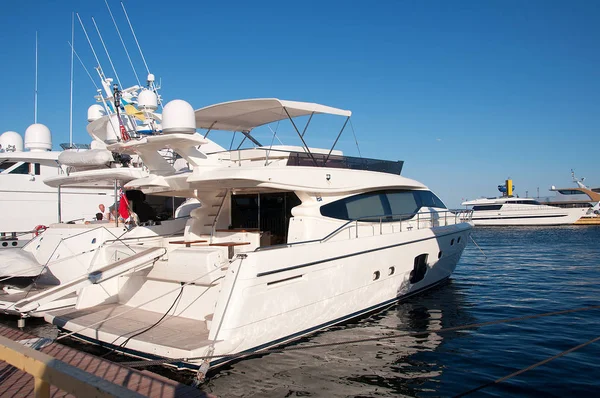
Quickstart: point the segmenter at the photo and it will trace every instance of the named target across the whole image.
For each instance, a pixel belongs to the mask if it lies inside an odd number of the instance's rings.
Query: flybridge
[[[340,168],[375,171],[400,175],[403,165],[403,161],[390,161],[337,155],[332,153],[351,116],[351,111],[336,108],[314,103],[283,100],[275,98],[268,98],[264,99],[250,99],[226,102],[205,107],[195,111],[196,128],[206,129],[205,137],[213,130],[240,131],[249,140],[259,147],[263,145],[250,134],[254,128],[282,120],[289,119],[293,127],[304,146],[304,152],[290,151],[287,166],[306,166]],[[346,117],[345,122],[328,153],[316,153],[308,147],[304,138],[305,133],[312,119],[315,114],[325,114]],[[308,121],[301,132],[294,121],[294,117],[309,116]],[[278,150],[265,147],[261,147],[269,152]]]

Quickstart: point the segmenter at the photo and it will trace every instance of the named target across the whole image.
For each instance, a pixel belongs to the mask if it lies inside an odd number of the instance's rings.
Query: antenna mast
[[[137,82],[140,87],[142,86],[134,66],[130,56],[123,39],[117,24],[115,20],[110,7],[107,1],[108,0],[104,0],[107,7],[112,20],[117,32],[125,51],[130,64],[134,73]]]
[[[73,84],[74,62],[74,49],[71,45],[72,52],[71,50],[70,79],[70,112],[69,119],[70,117],[69,124],[69,139],[70,147],[74,146],[73,145]],[[72,13],[72,32],[71,43],[74,43],[74,13]]]
[[[83,31],[89,44],[89,45],[94,56],[98,66],[98,68],[102,69],[101,65],[96,53],[90,40],[86,30],[78,13],[76,13],[77,16]]]
[[[35,43],[35,78],[34,99],[34,123],[37,123],[37,107],[38,85],[38,33],[36,30]]]
[[[92,16],[92,20],[99,37],[102,45],[105,51],[114,74],[120,87],[123,87],[121,83],[113,63],[106,46],[101,35],[98,27],[94,18]]]
[[[123,2],[121,2],[122,7],[131,30],[136,43],[141,56],[145,66],[148,74],[150,74],[150,72],[144,56],[138,41],[131,23],[127,13]]]

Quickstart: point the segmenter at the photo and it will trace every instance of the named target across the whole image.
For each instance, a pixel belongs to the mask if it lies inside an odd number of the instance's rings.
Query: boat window
[[[41,165],[38,163],[33,164],[35,165],[35,175],[40,175],[41,173]]]
[[[391,214],[397,215],[401,215],[406,214],[411,216],[406,217],[409,218],[418,211],[419,207],[420,207],[417,201],[417,198],[414,191],[401,191],[397,192],[391,192],[387,194],[387,198],[391,209]]]
[[[534,200],[517,200],[515,201],[511,201],[504,203],[507,204],[522,204],[535,205],[539,205],[540,203]]]
[[[4,161],[0,163],[0,172],[3,172],[16,164],[16,162]]]
[[[349,199],[346,203],[347,214],[350,219],[356,219],[373,216],[381,216],[386,214],[382,200],[383,199],[381,194],[371,194],[360,197],[349,198]]]
[[[12,164],[8,165],[5,169],[5,170],[11,167],[16,164],[21,163],[20,165],[19,165],[15,168],[9,171],[8,174],[18,174],[25,175],[29,174],[29,163],[23,162],[12,162]],[[1,168],[4,168],[5,164],[3,163]]]
[[[473,206],[472,210],[475,211],[482,211],[499,210],[503,206],[501,205],[475,205],[477,206]]]
[[[429,207],[442,208],[446,208],[445,204],[431,191],[413,191],[419,200],[420,207]]]
[[[345,220],[364,219],[369,217],[378,218],[382,216],[387,216],[383,221],[391,221],[411,218],[418,212],[420,208],[427,207],[446,208],[442,201],[430,191],[408,190],[391,190],[387,191],[380,191],[365,193],[339,200],[325,205],[321,207],[320,211],[323,216]]]
[[[582,193],[582,192],[575,190],[559,190],[556,192],[558,192],[563,195],[577,195]]]

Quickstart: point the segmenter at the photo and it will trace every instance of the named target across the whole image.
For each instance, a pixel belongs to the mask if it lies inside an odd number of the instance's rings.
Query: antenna
[[[112,20],[115,26],[117,32],[125,51],[130,64],[134,73],[134,75],[139,86],[141,86],[141,84],[138,76],[134,66],[127,49],[123,39],[113,15],[110,7],[107,1],[108,0],[104,0],[107,7]]]
[[[148,74],[150,74],[150,72],[144,56],[136,36],[127,13],[123,2],[121,2],[122,7],[129,25],[136,43],[141,56],[145,66]]]
[[[78,13],[76,13],[77,16],[81,26],[83,30],[90,47],[93,54],[96,60],[97,64],[100,69],[102,69],[98,58],[91,42],[88,35],[86,30]]]
[[[107,56],[118,83],[119,83],[119,86],[123,87],[121,83],[113,63],[106,46],[101,35],[98,27],[94,18],[93,16],[92,20],[99,37]]]
[[[38,85],[38,33],[36,30],[35,51],[35,78],[34,99],[34,123],[37,123],[37,107]]]
[[[87,74],[92,82],[94,86],[98,91],[100,89],[92,77],[88,70],[85,66],[81,59],[75,50],[71,42],[68,42],[68,43],[72,50],[75,55],[81,64]]]
[[[73,145],[73,81],[74,59],[74,49],[72,45],[71,47],[72,51],[71,52],[70,76],[70,100],[69,131],[70,147],[74,146]],[[72,33],[71,42],[74,43],[74,13],[72,13]]]

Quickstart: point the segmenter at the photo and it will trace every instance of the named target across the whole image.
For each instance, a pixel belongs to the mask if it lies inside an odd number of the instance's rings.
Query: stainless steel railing
[[[354,230],[354,238],[359,238],[361,234],[359,230],[371,230],[370,236],[404,232],[408,231],[453,225],[472,221],[473,210],[458,209],[454,210],[449,209],[448,210],[425,212],[421,212],[406,214],[394,214],[382,216],[372,216],[349,220],[322,238],[263,247],[259,247],[254,251],[260,251],[284,247],[288,247],[310,243],[322,243],[327,241],[338,235],[344,231],[352,232],[352,227]],[[352,239],[352,234],[349,232],[349,239]]]

